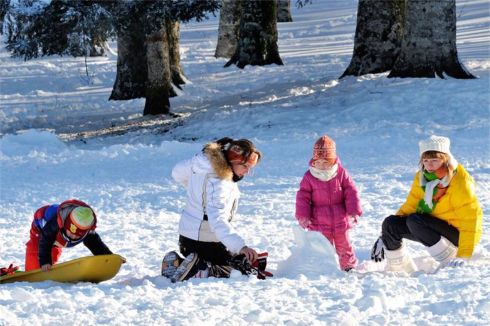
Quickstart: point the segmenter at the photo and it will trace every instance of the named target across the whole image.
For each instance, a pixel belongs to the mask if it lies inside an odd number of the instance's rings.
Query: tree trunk
[[[6,15],[9,10],[10,5],[10,1],[0,1],[0,35],[3,35],[4,32],[2,27],[4,26],[4,22],[5,18]]]
[[[247,65],[265,65],[274,63],[280,65],[284,64],[280,57],[277,42],[278,38],[277,27],[276,0],[264,0],[260,1],[242,1],[242,8],[240,22],[239,40],[235,53],[225,66],[226,67],[232,64],[236,64],[238,68],[243,68]]]
[[[354,42],[354,50],[352,59],[348,67],[340,78],[350,75],[357,76],[372,73],[379,73],[391,70],[399,54],[402,41],[402,37],[404,20],[405,0],[359,0],[357,18],[357,23]]]
[[[126,29],[131,32],[118,31],[117,43],[118,53],[116,78],[111,95],[109,100],[126,100],[144,97],[145,95],[147,75],[146,50],[144,42],[145,37],[138,27]]]
[[[238,33],[240,21],[240,10],[241,6],[239,0],[221,0],[220,18],[219,23],[218,39],[215,54],[215,58],[231,58],[236,50],[238,39]]]
[[[277,22],[292,22],[291,9],[291,0],[277,0]]]
[[[106,40],[99,36],[95,35],[93,35],[89,46],[89,56],[92,57],[102,56],[106,53],[107,49],[107,44]]]
[[[472,74],[465,70],[464,66],[459,62],[456,44],[456,9],[455,0],[407,0],[407,18],[400,55],[394,65],[393,69],[388,77],[435,77],[436,73],[441,79],[446,74],[452,77],[464,79],[475,78]]]
[[[166,28],[163,29],[146,37],[146,44],[147,70],[148,74],[146,87],[144,115],[168,114],[170,111],[170,104],[169,99],[172,88],[170,62],[170,55],[169,46]]]
[[[185,79],[182,67],[180,61],[180,47],[179,43],[180,37],[180,24],[178,21],[174,21],[168,20],[166,25],[168,40],[169,54],[169,58],[171,75],[171,79],[173,84],[180,89],[183,89],[179,86],[185,84]],[[178,96],[172,88],[170,96]]]

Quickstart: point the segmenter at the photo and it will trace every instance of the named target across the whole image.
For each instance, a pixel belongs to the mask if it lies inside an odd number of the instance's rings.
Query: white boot
[[[401,245],[403,246],[399,249],[395,250],[387,250],[385,247],[385,257],[387,261],[385,271],[401,272],[405,272],[410,274],[416,271],[417,269],[413,261],[406,251],[405,245]]]
[[[441,239],[434,245],[427,248],[428,251],[433,258],[440,263],[440,267],[445,267],[452,259],[456,257],[456,255],[458,248],[455,246],[448,240],[444,237],[441,236]]]

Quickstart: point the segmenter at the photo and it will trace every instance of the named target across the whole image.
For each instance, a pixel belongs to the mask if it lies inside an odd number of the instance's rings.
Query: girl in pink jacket
[[[349,238],[349,229],[356,223],[358,218],[362,213],[358,192],[353,181],[346,170],[342,166],[340,161],[336,154],[336,146],[334,141],[326,135],[316,141],[313,151],[313,156],[309,164],[309,170],[305,173],[296,196],[296,217],[302,227],[306,229],[321,232],[332,244],[335,248],[339,258],[340,268],[345,271],[349,271],[356,266],[357,260]]]

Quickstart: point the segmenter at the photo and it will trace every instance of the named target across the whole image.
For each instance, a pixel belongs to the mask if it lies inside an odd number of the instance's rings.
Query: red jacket
[[[97,219],[94,212],[95,221],[90,231],[85,234],[82,238],[75,240],[70,239],[64,233],[64,222],[66,218],[73,209],[80,206],[91,208],[85,203],[75,199],[71,199],[58,204],[44,206],[36,210],[30,231],[30,236],[31,240],[39,241],[39,258],[40,266],[52,263],[51,258],[51,250],[53,246],[62,247],[72,247],[83,242],[94,255],[109,254],[113,254],[102,241],[99,236],[95,231]]]

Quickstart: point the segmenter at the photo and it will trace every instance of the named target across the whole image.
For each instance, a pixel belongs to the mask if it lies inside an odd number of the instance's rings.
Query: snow
[[[279,24],[279,49],[285,66],[222,68],[227,60],[213,58],[217,35],[217,18],[181,26],[181,59],[188,81],[181,96],[171,99],[172,111],[180,115],[178,127],[170,128],[165,117],[154,123],[142,115],[144,100],[107,101],[114,81],[117,56],[112,52],[106,57],[89,59],[87,76],[83,58],[47,57],[25,62],[10,58],[2,45],[0,57],[0,267],[14,263],[23,266],[25,247],[33,212],[42,205],[76,197],[89,203],[99,216],[98,232],[109,247],[129,260],[114,279],[100,284],[19,283],[0,285],[0,325],[48,324],[59,325],[71,322],[78,324],[246,325],[250,324],[291,325],[423,324],[438,325],[487,325],[490,321],[490,239],[489,234],[490,194],[490,9],[486,0],[458,1],[458,53],[463,64],[480,78],[472,80],[436,79],[387,79],[385,74],[338,79],[351,59],[358,1],[325,0],[292,11],[294,22]],[[201,150],[203,144],[222,136],[252,139],[265,156],[253,173],[239,184],[242,194],[235,225],[250,246],[269,253],[269,269],[277,275],[265,281],[235,275],[229,279],[195,279],[175,285],[160,276],[160,261],[166,252],[177,248],[177,226],[186,192],[171,179],[170,172],[175,163]],[[433,134],[451,137],[452,152],[474,178],[484,215],[482,238],[470,263],[463,267],[442,269],[436,274],[421,272],[405,277],[379,272],[383,265],[369,262],[369,251],[380,232],[382,218],[395,212],[405,199],[418,163],[418,141]],[[294,202],[300,179],[306,170],[314,140],[325,132],[336,141],[338,154],[360,190],[364,213],[350,235],[363,272],[345,273],[337,271],[327,248],[295,242]],[[408,248],[420,269],[430,272],[433,262],[422,245],[409,241]],[[113,126],[130,131],[102,137],[91,134],[81,142],[77,134]],[[90,254],[86,248],[80,246],[64,250],[62,261]],[[149,125],[143,130],[130,129],[135,122]]]

